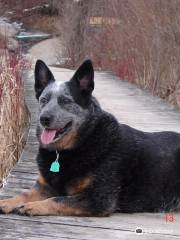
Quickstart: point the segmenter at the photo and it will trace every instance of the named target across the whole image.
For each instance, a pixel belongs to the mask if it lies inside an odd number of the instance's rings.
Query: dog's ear
[[[91,60],[85,60],[82,65],[78,68],[71,80],[72,81],[76,82],[76,83],[82,94],[83,95],[90,95],[92,92],[94,88],[94,72],[93,65]]]
[[[37,60],[35,67],[35,86],[36,98],[39,99],[39,97],[46,86],[50,83],[55,81],[54,77],[52,73],[45,63],[41,60]]]

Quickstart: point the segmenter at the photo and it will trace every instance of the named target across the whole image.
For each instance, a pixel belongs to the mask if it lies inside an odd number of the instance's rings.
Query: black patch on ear
[[[37,60],[35,67],[35,87],[36,97],[38,100],[40,96],[45,87],[50,83],[55,81],[54,77],[52,73],[45,63],[41,60]]]
[[[71,93],[77,103],[83,107],[87,107],[87,106],[90,102],[91,98],[91,94],[94,88],[94,71],[93,67],[92,62],[91,60],[87,60],[83,62],[83,63],[78,69],[75,73],[71,80],[68,83],[70,90]]]

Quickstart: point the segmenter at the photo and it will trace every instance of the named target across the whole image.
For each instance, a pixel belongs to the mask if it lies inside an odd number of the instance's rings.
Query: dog
[[[35,89],[36,97],[39,103],[39,114],[37,128],[37,137],[40,143],[37,159],[39,174],[35,185],[31,190],[11,198],[0,201],[0,213],[12,213],[31,216],[40,215],[83,216],[108,216],[115,212],[131,213],[140,212],[156,212],[178,210],[180,198],[180,134],[173,132],[148,133],[140,131],[118,122],[114,116],[102,109],[98,101],[92,94],[94,87],[94,70],[91,60],[85,60],[70,80],[64,83],[58,84],[50,70],[43,61],[37,60],[35,68]]]

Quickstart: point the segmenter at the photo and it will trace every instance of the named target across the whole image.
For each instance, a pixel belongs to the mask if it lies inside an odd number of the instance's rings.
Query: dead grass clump
[[[0,137],[1,141],[0,152],[0,182],[5,177],[6,177],[9,171],[18,159],[21,153],[23,145],[23,138],[25,130],[25,125],[27,117],[23,93],[23,84],[22,77],[23,71],[27,66],[27,64],[20,53],[16,54],[11,54],[5,49],[1,50],[0,69]]]

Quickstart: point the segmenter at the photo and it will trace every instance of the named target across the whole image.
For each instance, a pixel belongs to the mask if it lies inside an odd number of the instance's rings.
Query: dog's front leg
[[[37,180],[36,184],[35,185],[30,191],[24,192],[12,198],[11,198],[0,200],[0,213],[2,214],[6,214],[11,212],[16,208],[19,206],[20,206],[25,203],[43,200],[48,198],[52,196],[50,190],[43,177],[40,175]]]
[[[79,195],[67,196],[62,196],[54,197],[41,201],[31,202],[23,205],[15,209],[14,213],[21,215],[33,216],[48,215],[70,216],[100,216],[98,217],[109,216],[113,211],[114,210],[110,207],[111,203],[108,199],[106,202],[106,200],[102,202],[102,199],[97,200],[100,202],[96,203],[93,201],[85,195],[83,194],[77,194]],[[103,206],[104,202],[106,204]]]
[[[90,215],[87,208],[85,206],[85,202],[82,201],[79,197],[74,195],[75,196],[60,197],[62,196],[57,197],[53,197],[42,201],[30,202],[16,208],[13,212],[14,213],[21,215],[35,216],[36,215],[51,215],[72,216],[88,216]]]

